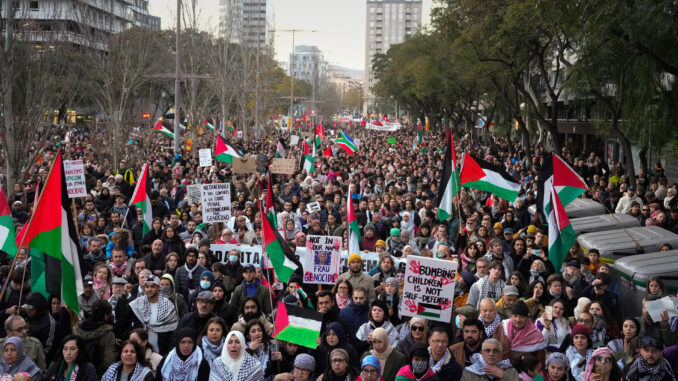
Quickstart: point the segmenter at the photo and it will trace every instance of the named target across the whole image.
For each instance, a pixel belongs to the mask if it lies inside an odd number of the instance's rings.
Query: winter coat
[[[97,358],[90,358],[96,366],[97,374],[103,374],[118,358],[118,354],[115,340],[115,336],[113,332],[113,325],[106,323],[102,324],[98,323],[90,322],[86,320],[73,328],[73,334],[82,338],[86,342],[86,348],[89,342],[96,341],[97,349]],[[90,357],[95,355],[90,353]]]

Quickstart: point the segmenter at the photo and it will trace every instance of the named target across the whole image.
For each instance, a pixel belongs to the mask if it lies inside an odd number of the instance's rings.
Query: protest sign
[[[371,123],[367,123],[366,125],[366,129],[368,130],[385,131],[389,131],[391,132],[399,130],[401,128],[401,124],[399,123],[383,122],[382,125],[379,125]]]
[[[415,256],[409,256],[407,262],[403,294],[403,301],[400,307],[400,316],[422,317],[431,320],[450,322],[453,308],[453,299],[456,280],[458,262]]]
[[[354,143],[357,149],[361,148],[360,147],[361,140],[359,138],[355,138],[357,139],[354,139]]]
[[[308,203],[307,206],[307,211],[309,211],[309,213],[319,212],[321,210],[321,206],[319,202],[317,201],[313,201],[315,202]]]
[[[313,139],[315,135],[314,136],[314,132],[310,131],[302,131],[301,133],[302,137],[307,138]]]
[[[244,158],[233,158],[232,173],[239,174],[251,173],[256,172],[256,165],[257,165],[255,157]]]
[[[187,186],[187,190],[188,202],[190,204],[200,204],[202,199],[201,196],[201,185],[199,184],[192,184]]]
[[[273,158],[270,167],[270,172],[273,174],[285,174],[289,175],[294,173],[297,168],[296,158]]]
[[[231,204],[230,183],[215,183],[213,184],[203,184],[201,190],[201,194],[203,210],[203,221],[206,223],[215,223],[219,222],[228,223],[231,216]]]
[[[337,236],[323,236],[309,235],[307,238],[307,253],[304,264],[304,282],[308,284],[334,284],[339,274],[339,260],[342,238]]]
[[[388,144],[397,144],[397,142],[396,138],[390,137],[388,139]]]
[[[69,198],[86,197],[87,193],[85,179],[83,160],[64,160],[63,162],[68,196]]]
[[[211,149],[207,148],[208,149],[200,149],[199,152],[199,166],[201,167],[205,167],[212,166],[212,162]]]
[[[297,135],[293,135],[291,136],[290,137],[290,145],[295,145],[299,143],[299,136]]]
[[[225,263],[229,262],[228,254],[231,249],[238,249],[240,252],[240,263],[244,265],[247,264],[252,264],[256,266],[261,266],[262,258],[262,245],[230,244],[211,244],[210,249],[219,261]],[[267,261],[264,262],[265,266]]]
[[[236,137],[241,138],[243,137],[243,131],[236,131]]]

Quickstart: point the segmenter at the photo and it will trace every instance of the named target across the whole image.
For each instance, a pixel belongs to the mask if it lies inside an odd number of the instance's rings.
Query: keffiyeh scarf
[[[546,344],[543,336],[531,320],[527,319],[525,325],[522,329],[518,330],[515,329],[512,319],[509,319],[503,323],[506,336],[509,339],[511,350],[518,352],[531,352],[546,348]]]
[[[505,282],[503,280],[499,279],[495,285],[492,285],[488,276],[483,280],[481,292],[480,299],[481,300],[486,297],[492,298],[496,301],[501,297],[503,288],[505,286]]]
[[[237,374],[233,374],[230,369],[223,361],[223,356],[215,359],[211,367],[210,379],[228,380],[237,381],[255,381],[262,380],[264,375],[262,367],[260,363],[247,353],[245,353],[239,368]]]
[[[436,362],[434,361],[430,346],[429,349],[429,368],[438,373],[443,366],[448,362],[451,357],[451,352],[447,349],[446,348],[445,353],[441,359]]]
[[[146,296],[145,295],[136,299],[130,303],[130,307],[141,322],[145,325],[147,329],[158,332],[167,332],[172,331],[176,328],[178,321],[176,309],[173,303],[168,299],[163,296],[158,296],[157,308],[158,308],[156,324],[151,324],[151,305]]]
[[[485,332],[487,337],[492,337],[492,335],[497,326],[499,326],[502,322],[502,321],[501,317],[497,314],[495,317],[494,321],[488,325],[484,325],[486,324],[484,320],[481,320],[483,324],[485,327]]]
[[[483,376],[486,374],[483,369],[487,364],[482,357],[481,353],[475,353],[471,358],[472,365],[466,367],[466,370],[475,374]],[[503,370],[505,370],[512,367],[510,361],[507,359],[499,362],[494,365]]]
[[[148,374],[152,373],[151,369],[147,367],[142,366],[141,364],[137,363],[132,373],[128,376],[128,381],[143,381]],[[104,374],[101,379],[101,381],[118,381],[118,374],[122,368],[122,362],[117,362],[109,367],[109,368]]]
[[[207,362],[211,366],[215,358],[220,357],[225,341],[223,337],[221,342],[218,346],[213,344],[208,340],[207,336],[203,336],[202,341],[203,355]]]
[[[197,379],[198,371],[203,358],[202,351],[199,347],[196,347],[194,351],[183,361],[176,352],[177,348],[173,349],[168,355],[162,368],[161,372],[163,379],[168,381],[193,380]]]
[[[13,364],[10,365],[5,362],[4,358],[0,357],[0,374],[8,374],[13,375],[24,372],[27,373],[33,377],[41,371],[36,364],[26,355],[24,351],[23,340],[18,337],[10,337],[5,342],[2,348],[2,351],[9,344],[13,344],[17,349],[17,357]]]
[[[666,380],[668,376],[675,381],[676,379],[669,363],[666,359],[662,357],[656,366],[650,367],[642,357],[638,357],[630,367],[627,375],[628,379],[640,379],[650,381],[659,381]]]

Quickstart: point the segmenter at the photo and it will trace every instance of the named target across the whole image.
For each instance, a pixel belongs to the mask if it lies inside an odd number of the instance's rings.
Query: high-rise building
[[[292,75],[293,73],[295,79],[299,79],[307,81],[311,83],[315,80],[317,80],[324,76],[327,70],[327,64],[324,59],[322,51],[315,46],[300,45],[295,47],[294,52],[290,56],[290,62],[293,66],[288,74]]]
[[[376,53],[386,53],[391,45],[399,43],[403,41],[418,30],[422,22],[422,0],[367,0],[366,21],[365,66],[364,92],[365,96],[364,112],[374,104],[374,96],[369,89],[376,83],[372,69],[372,60]]]
[[[233,43],[251,47],[259,45],[264,46],[267,42],[267,0],[220,0],[220,36],[228,40]]]
[[[106,37],[134,27],[143,27],[153,29],[160,29],[160,18],[149,15],[148,7],[149,0],[13,0],[14,37],[18,40],[32,43],[40,50],[44,45],[55,46],[55,44],[64,43],[106,49]],[[0,4],[0,17],[4,20],[6,16],[6,11],[3,0]]]

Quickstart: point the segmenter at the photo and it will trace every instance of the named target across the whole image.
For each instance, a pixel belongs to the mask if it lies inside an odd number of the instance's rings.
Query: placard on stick
[[[215,223],[219,222],[228,223],[231,216],[231,202],[230,183],[216,183],[212,184],[202,184],[201,194],[203,210],[203,221],[206,223]]]
[[[451,314],[454,306],[453,301],[458,262],[449,261],[409,255],[407,262],[403,295],[403,301],[400,307],[401,316],[416,316],[428,319],[447,322],[451,322]]]
[[[86,197],[87,195],[83,160],[65,160],[63,161],[68,197],[71,198]]]
[[[309,235],[307,238],[307,254],[305,258],[304,269],[304,282],[308,284],[334,284],[338,276],[338,265],[340,261],[340,254],[342,238],[335,236],[323,236]]]
[[[201,204],[202,200],[201,193],[201,184],[192,184],[187,186],[187,192],[188,200],[189,204]]]
[[[250,173],[256,172],[256,160],[253,156],[245,159],[239,158],[233,158],[232,172],[237,174]]]
[[[283,174],[290,175],[294,173],[297,168],[297,162],[295,158],[273,158],[270,167],[270,172],[273,174]]]
[[[205,149],[200,149],[199,152],[199,163],[200,167],[205,167],[212,166],[212,161],[211,150],[212,149],[209,148]]]

